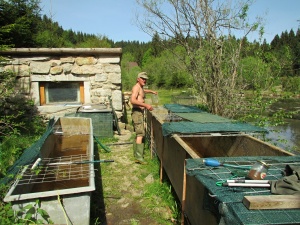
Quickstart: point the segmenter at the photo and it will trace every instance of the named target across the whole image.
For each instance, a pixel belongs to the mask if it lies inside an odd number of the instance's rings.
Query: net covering
[[[162,124],[163,135],[166,136],[176,133],[183,134],[206,133],[225,132],[244,132],[248,133],[255,132],[267,132],[265,129],[257,127],[247,123],[239,122],[219,116],[215,115],[202,111],[196,107],[180,105],[176,104],[168,104],[163,106],[168,109],[170,114],[175,114],[176,116],[184,119],[184,121],[176,122],[171,122]]]
[[[225,224],[296,224],[300,224],[300,218],[299,209],[283,209],[261,210],[250,210],[246,208],[242,202],[244,196],[259,195],[270,195],[270,188],[244,187],[227,187],[220,185],[228,179],[233,179],[244,178],[248,171],[244,169],[231,168],[222,166],[218,167],[209,167],[203,164],[203,159],[186,159],[186,171],[188,176],[193,176],[206,187],[208,194],[206,194],[203,201],[206,202],[205,208],[219,215],[215,216],[221,217]],[[240,166],[251,166],[258,160],[262,160],[270,165],[267,175],[266,180],[277,180],[283,177],[282,172],[287,164],[294,163],[300,163],[300,156],[279,156],[250,157],[220,157],[214,158],[223,163]]]

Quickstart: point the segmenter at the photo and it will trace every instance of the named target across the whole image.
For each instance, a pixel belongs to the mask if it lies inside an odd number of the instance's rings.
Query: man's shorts
[[[144,117],[143,110],[138,108],[133,108],[132,111],[132,120],[135,132],[136,132],[136,136],[145,136],[144,119]]]

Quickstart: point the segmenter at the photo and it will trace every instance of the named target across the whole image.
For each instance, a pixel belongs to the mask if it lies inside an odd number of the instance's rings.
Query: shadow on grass
[[[96,189],[93,193],[92,191],[91,200],[91,215],[90,224],[93,225],[106,225],[107,223],[106,214],[103,191],[102,179],[100,175],[101,173],[101,163],[97,163],[94,165],[95,171],[95,185]],[[98,160],[100,159],[99,155],[99,151],[97,143],[94,143],[94,151],[95,155],[93,159]]]

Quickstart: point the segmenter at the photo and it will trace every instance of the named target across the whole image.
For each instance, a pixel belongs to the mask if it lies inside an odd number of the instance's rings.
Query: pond
[[[296,154],[300,154],[300,120],[296,119],[286,119],[286,124],[274,127],[272,127],[268,128],[269,132],[266,136],[266,138],[272,140],[269,142],[285,150],[294,152]]]
[[[268,127],[269,133],[266,137],[266,138],[271,140],[270,142],[275,145],[286,150],[291,151],[292,151],[297,154],[300,154],[300,99],[284,99],[286,100],[281,100],[272,105],[271,109],[273,110],[284,109],[287,111],[299,111],[293,115],[293,119],[286,119],[285,121],[286,123],[282,125],[274,127]]]
[[[284,124],[279,126],[267,128],[269,132],[265,137],[259,137],[259,138],[283,149],[287,151],[290,151],[296,154],[300,154],[300,98],[296,98],[292,99],[283,99],[276,102],[270,107],[270,115],[278,110],[284,110],[288,112],[294,112],[299,111],[293,115],[293,119],[286,119]],[[196,104],[196,99],[192,97],[188,97],[181,95],[173,96],[173,103],[189,105],[193,105]]]

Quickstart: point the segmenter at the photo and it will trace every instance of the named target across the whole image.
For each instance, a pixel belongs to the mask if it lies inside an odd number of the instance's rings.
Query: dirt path
[[[146,225],[173,224],[171,221],[172,216],[171,211],[168,207],[162,206],[159,198],[154,200],[144,197],[145,185],[149,185],[155,181],[154,178],[157,174],[152,174],[146,166],[134,163],[132,145],[131,134],[129,131],[117,138],[119,138],[118,142],[110,146],[111,152],[109,153],[100,151],[100,159],[113,159],[114,163],[101,164],[100,171],[101,176],[96,180],[97,190],[92,197],[93,206],[91,211],[92,217],[96,217],[100,215],[100,220],[96,221],[90,224],[113,225],[139,225],[137,224]],[[149,151],[147,151],[145,156],[146,160],[151,160]],[[155,207],[147,207],[151,204],[156,204]],[[157,222],[163,220],[168,221],[165,223]]]

